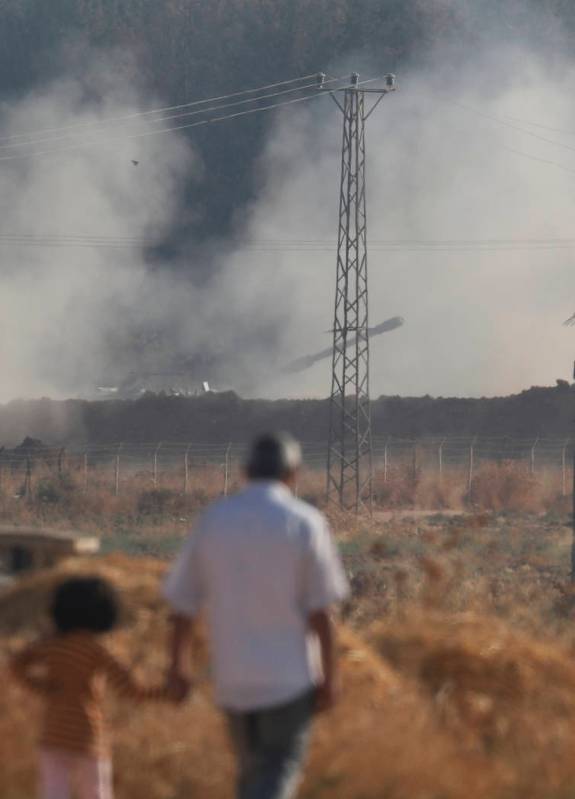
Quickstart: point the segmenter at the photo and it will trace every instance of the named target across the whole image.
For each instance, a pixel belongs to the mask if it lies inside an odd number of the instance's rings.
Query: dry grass
[[[113,471],[96,469],[90,473],[87,488],[81,467],[59,475],[54,471],[38,469],[33,476],[31,495],[23,496],[23,472],[4,473],[0,485],[0,523],[73,527],[86,531],[108,533],[131,531],[179,535],[189,527],[190,520],[208,503],[224,493],[224,477],[220,466],[205,466],[191,471],[186,489],[181,475],[176,471],[160,473],[155,482],[150,471],[123,473],[117,494]],[[374,483],[375,509],[402,509],[488,511],[565,512],[568,506],[568,499],[562,495],[561,476],[554,472],[531,475],[523,465],[510,462],[484,464],[476,470],[470,492],[466,469],[448,469],[441,479],[436,473],[414,470],[408,466],[390,469],[386,479],[381,471],[376,472]],[[298,483],[298,495],[320,507],[325,507],[325,476],[323,472],[305,469]],[[241,474],[233,473],[227,483],[231,493],[242,485]]]
[[[456,469],[450,468],[441,476],[407,466],[391,470],[385,480],[382,472],[375,474],[374,494],[377,505],[390,508],[415,508],[431,510],[466,509],[497,511],[513,511],[542,512],[565,506],[567,501],[563,495],[562,476],[553,470],[532,475],[525,465],[513,462],[483,464],[475,470],[470,486],[468,470],[464,467]]]
[[[482,515],[444,520],[392,520],[384,525],[364,519],[342,541],[348,566],[355,580],[362,564],[372,570],[373,581],[357,585],[340,636],[344,689],[337,711],[318,724],[302,799],[369,799],[562,799],[572,795],[575,787],[575,679],[575,633],[572,629],[573,594],[552,561],[553,548],[563,544],[563,529],[534,519],[504,528],[495,517]],[[211,705],[204,647],[199,646],[196,667],[199,678],[196,694],[182,709],[110,705],[115,734],[116,781],[119,799],[180,799],[198,797],[231,798],[233,766],[221,720]],[[3,656],[46,627],[44,612],[48,592],[63,572],[98,569],[121,588],[127,605],[126,625],[108,644],[148,682],[162,677],[167,623],[166,609],[158,598],[158,584],[165,567],[160,561],[116,555],[94,561],[69,561],[58,570],[27,578],[0,597],[0,651]],[[10,799],[32,796],[35,701],[7,682],[0,696],[0,796]],[[550,549],[542,553],[538,545],[544,536]]]
[[[370,519],[330,509],[354,590],[340,632],[344,692],[335,714],[318,723],[302,798],[309,799],[565,799],[575,792],[575,628],[572,623],[575,595],[566,577],[570,541],[561,516],[566,506],[556,479],[537,479],[511,464],[482,467],[477,473],[469,496],[464,473],[447,473],[442,481],[400,469],[378,484],[380,507]],[[211,705],[205,650],[200,645],[197,660],[198,686],[194,697],[182,709],[110,705],[115,735],[116,780],[119,799],[225,799],[232,796],[233,765],[221,719]],[[186,495],[174,476],[164,475],[159,486],[151,485],[150,475],[131,475],[117,497],[107,479],[94,480],[87,492],[73,476],[63,482],[48,473],[43,479],[55,482],[56,499],[15,499],[5,480],[0,511],[4,521],[76,527],[119,536],[128,529],[153,542],[184,534],[197,510],[222,491],[220,472],[195,472]],[[155,559],[113,555],[93,561],[69,561],[56,570],[27,578],[0,596],[0,670],[7,654],[47,627],[44,614],[48,592],[63,572],[98,569],[119,586],[127,602],[126,625],[108,643],[146,681],[155,682],[163,675],[167,616],[157,588],[166,565]],[[25,799],[33,795],[35,702],[3,676],[5,688],[0,694],[0,796],[4,799]],[[299,495],[322,504],[323,475],[306,473],[298,486]],[[459,509],[459,515],[417,513],[420,508]]]

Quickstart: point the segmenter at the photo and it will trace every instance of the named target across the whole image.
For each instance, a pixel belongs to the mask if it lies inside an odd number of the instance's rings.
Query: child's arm
[[[39,642],[28,646],[10,660],[9,665],[9,670],[14,679],[22,685],[37,694],[44,696],[52,691],[53,685],[48,676],[45,672],[46,668],[42,646]]]
[[[102,667],[113,689],[121,696],[134,701],[139,702],[149,700],[165,701],[174,699],[172,695],[165,686],[143,687],[135,680],[130,670],[117,661],[110,653],[102,648]]]

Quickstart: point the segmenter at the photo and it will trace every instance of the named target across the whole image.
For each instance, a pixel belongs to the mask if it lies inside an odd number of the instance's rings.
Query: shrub
[[[173,504],[177,494],[172,490],[164,488],[160,489],[156,488],[144,491],[139,496],[137,502],[137,511],[140,516],[160,516],[166,513]]]
[[[500,464],[491,464],[483,467],[474,479],[471,495],[468,499],[475,505],[482,509],[498,511],[502,510],[534,512],[543,509],[543,500],[541,487],[536,478],[524,469],[519,468],[516,464],[508,462]]]
[[[74,484],[70,477],[65,473],[60,476],[55,478],[50,477],[42,478],[38,483],[36,490],[36,498],[39,502],[52,505],[61,504],[68,501],[75,488]]]

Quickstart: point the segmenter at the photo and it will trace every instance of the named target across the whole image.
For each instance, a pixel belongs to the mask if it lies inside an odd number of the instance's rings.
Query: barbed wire
[[[125,461],[144,461],[152,457],[164,461],[172,461],[186,456],[190,461],[197,459],[216,462],[225,457],[241,459],[247,455],[250,445],[240,442],[199,443],[180,441],[131,442],[113,441],[108,443],[83,443],[64,446],[26,447],[0,449],[0,463],[17,463],[29,460],[52,461],[67,457],[86,457],[91,461],[102,461],[119,456]],[[565,437],[529,437],[493,436],[485,437],[460,435],[417,438],[390,436],[376,436],[373,441],[373,453],[376,458],[392,452],[398,453],[418,451],[422,456],[432,454],[440,449],[445,457],[461,457],[472,449],[476,457],[499,459],[516,459],[526,457],[545,457],[566,451],[571,455],[575,450],[575,438]],[[302,442],[302,448],[305,462],[321,462],[327,456],[327,443],[320,441]]]

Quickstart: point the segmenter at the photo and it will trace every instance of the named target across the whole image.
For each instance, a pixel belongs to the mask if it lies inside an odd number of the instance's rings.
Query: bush
[[[543,508],[543,500],[541,487],[535,477],[512,462],[499,464],[491,464],[483,467],[474,479],[470,500],[473,504],[482,509],[497,511],[507,510],[514,511],[536,512]]]
[[[40,502],[46,504],[55,505],[68,501],[75,488],[74,483],[68,475],[64,474],[56,478],[44,478],[39,481],[36,490],[36,499]]]
[[[144,491],[139,495],[137,502],[137,511],[140,516],[161,516],[171,509],[177,496],[176,492],[172,490],[163,488],[159,489],[156,488]]]

